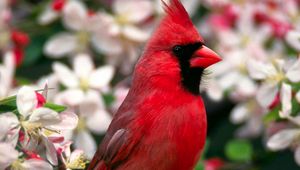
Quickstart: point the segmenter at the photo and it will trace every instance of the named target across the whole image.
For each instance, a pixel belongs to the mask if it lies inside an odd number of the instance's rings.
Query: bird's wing
[[[142,133],[137,130],[132,133],[125,125],[129,118],[123,114],[122,116],[114,118],[114,119],[108,131],[96,153],[88,168],[90,170],[96,170],[94,169],[101,170],[107,170],[114,167],[118,165],[129,156],[133,149],[139,142],[141,139]],[[120,128],[114,127],[114,125],[119,126],[121,125],[122,123],[124,128]],[[124,118],[127,120],[124,122]],[[102,168],[97,168],[99,167],[104,167]]]

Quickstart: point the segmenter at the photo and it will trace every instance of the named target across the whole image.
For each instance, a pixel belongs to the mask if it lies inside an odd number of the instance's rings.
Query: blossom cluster
[[[69,169],[84,169],[86,161],[85,160],[83,151],[79,150],[76,150],[71,153],[70,146],[72,142],[65,139],[63,132],[65,131],[74,129],[77,125],[78,119],[77,115],[68,111],[59,112],[62,106],[47,103],[45,98],[47,91],[47,85],[42,94],[33,90],[30,86],[25,86],[20,88],[16,96],[1,100],[2,109],[0,117],[1,124],[0,139],[0,153],[1,157],[0,162],[0,168],[3,169],[10,167],[12,169],[52,169],[52,166],[58,166],[58,161],[63,162],[60,166]],[[3,111],[8,107],[7,112]]]
[[[220,100],[226,96],[237,104],[233,109],[230,116],[230,121],[235,124],[242,124],[236,132],[237,137],[242,138],[253,138],[259,136],[264,136],[266,147],[273,151],[283,150],[289,148],[295,151],[295,159],[298,165],[300,165],[300,147],[299,135],[300,121],[299,117],[300,93],[300,58],[299,54],[300,50],[300,12],[300,2],[296,0],[278,1],[244,1],[232,2],[224,0],[218,1],[205,1],[205,6],[212,10],[200,24],[200,28],[208,39],[213,39],[216,43],[212,44],[217,52],[222,55],[223,61],[212,68],[211,84],[207,87],[207,93],[213,100]]]
[[[130,85],[130,75],[134,66],[153,30],[164,14],[161,0],[101,0],[93,2],[78,0],[52,0],[37,2],[33,0],[26,1],[0,0],[0,53],[1,57],[0,76],[0,169],[84,169],[96,151],[99,140],[105,133],[115,112],[126,96]],[[226,0],[181,0],[207,43],[222,57],[223,61],[209,69],[212,73],[204,88],[200,87],[211,99],[217,101],[228,99],[235,103],[229,118],[232,123],[240,125],[235,132],[237,138],[247,139],[263,136],[265,147],[276,152],[288,148],[295,152],[295,160],[300,166],[300,118],[298,114],[300,110],[300,0],[265,0],[261,1],[251,0],[230,1]],[[205,160],[207,169],[215,169],[226,164],[219,159]],[[34,71],[24,77],[27,69],[32,67]],[[44,72],[40,67],[47,67]]]

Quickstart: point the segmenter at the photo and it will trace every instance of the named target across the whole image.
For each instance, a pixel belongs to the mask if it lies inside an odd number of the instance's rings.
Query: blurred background
[[[298,57],[300,49],[300,0],[181,0],[208,46],[217,52],[223,58],[222,62],[208,69],[209,73],[200,87],[201,93],[205,100],[208,117],[208,138],[205,151],[196,169],[215,170],[219,169],[240,170],[285,170],[300,169],[300,118],[298,114],[300,110],[300,61]],[[80,119],[75,130],[66,132],[65,136],[74,142],[73,148],[82,149],[87,157],[91,159],[107,128],[116,110],[122,102],[130,87],[131,74],[134,66],[153,30],[164,14],[159,0],[25,0],[0,0],[0,99],[7,97],[25,84],[41,90],[47,82],[49,89],[47,100],[59,104],[68,106],[68,110],[75,112]]]

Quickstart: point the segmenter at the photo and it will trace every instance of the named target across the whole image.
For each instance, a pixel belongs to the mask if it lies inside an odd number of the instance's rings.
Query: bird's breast
[[[184,98],[165,98],[165,95],[157,98],[149,98],[144,101],[144,105],[140,111],[139,117],[136,121],[136,128],[142,128],[144,133],[143,138],[136,152],[147,153],[147,155],[141,156],[141,162],[146,161],[148,165],[154,167],[161,166],[162,170],[166,169],[167,170],[171,169],[186,170],[192,169],[199,157],[205,142],[206,134],[206,115],[204,105],[200,97],[191,97],[191,96]]]

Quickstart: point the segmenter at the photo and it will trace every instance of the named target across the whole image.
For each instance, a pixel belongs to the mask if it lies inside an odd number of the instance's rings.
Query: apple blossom
[[[299,141],[300,130],[299,128],[296,128],[292,129],[284,129],[280,131],[275,134],[268,140],[267,145],[268,148],[273,151],[277,151],[285,149],[289,147],[293,147],[296,146],[295,152],[294,155],[296,161],[299,166],[300,164],[300,151],[299,153],[300,148]]]
[[[149,38],[152,28],[151,23],[149,19],[154,15],[154,4],[149,0],[131,0],[127,1],[119,0],[115,0],[112,7],[113,14],[109,14],[105,12],[100,12],[99,16],[101,19],[101,25],[92,38],[93,44],[99,52],[104,53],[107,57],[108,63],[116,65],[121,65],[124,73],[128,73],[137,59],[141,52],[140,48],[140,44],[144,43]]]
[[[74,58],[73,63],[74,72],[64,65],[56,62],[53,66],[54,71],[59,80],[67,89],[57,94],[55,98],[55,103],[63,104],[69,106],[71,110],[75,111],[79,117],[79,122],[77,127],[74,132],[67,132],[70,137],[75,139],[75,147],[84,150],[88,158],[91,158],[96,149],[97,146],[90,132],[91,131],[97,134],[100,134],[105,132],[111,120],[111,116],[105,109],[105,105],[101,95],[100,94],[101,90],[104,91],[109,85],[109,83],[112,78],[114,71],[113,66],[105,66],[95,69],[91,59],[88,55],[84,54],[80,54]]]
[[[256,98],[259,103],[262,107],[266,108],[270,106],[278,92],[278,84],[280,84],[285,81],[288,80],[292,82],[298,82],[300,81],[300,77],[298,76],[300,73],[300,59],[297,59],[294,63],[285,61],[281,59],[275,59],[274,62],[268,61],[264,62],[262,61],[258,61],[251,59],[249,59],[247,63],[247,67],[250,75],[253,79],[262,80],[263,82],[261,86],[259,87]]]
[[[70,29],[74,33],[66,32],[62,32],[55,35],[47,42],[44,48],[44,51],[49,57],[58,58],[70,55],[77,52],[86,52],[88,44],[90,41],[91,37],[95,37],[95,31],[100,29],[99,24],[103,22],[98,15],[89,15],[87,10],[85,6],[81,1],[73,0],[69,0],[64,6],[62,10],[62,15],[63,23],[66,28]]]
[[[15,144],[9,142],[11,142],[12,141],[8,141],[9,135],[13,130],[12,129],[19,123],[16,121],[12,119],[14,118],[10,116],[11,114],[9,113],[5,113],[7,114],[2,114],[0,117],[1,122],[0,139],[0,169],[5,169],[9,167],[12,169],[39,169],[39,168],[52,170],[52,166],[50,164],[43,160],[37,155],[37,157],[30,157],[30,159],[24,160],[23,158],[19,158],[24,153],[19,153],[15,148]]]
[[[14,146],[19,138],[23,148],[35,150],[41,139],[46,147],[47,157],[52,164],[57,165],[57,161],[56,154],[50,154],[51,146],[53,145],[50,140],[52,136],[50,135],[57,133],[60,138],[59,133],[62,130],[70,130],[75,128],[77,124],[78,119],[76,115],[70,112],[64,112],[59,114],[53,110],[46,108],[42,106],[38,108],[38,100],[36,92],[29,87],[24,86],[18,91],[17,98],[17,106],[20,116],[18,117],[13,113],[0,114],[0,117],[4,122],[9,123],[11,133],[8,137],[9,142],[13,142]],[[25,134],[22,136],[18,136],[23,133]],[[46,133],[44,132],[49,131]]]
[[[85,54],[78,54],[74,60],[73,64],[74,72],[72,72],[69,68],[64,65],[60,63],[56,63],[53,65],[53,69],[60,83],[68,89],[62,95],[66,97],[62,99],[65,104],[72,105],[70,106],[79,104],[84,96],[84,92],[96,90],[105,90],[108,86],[111,79],[114,73],[114,68],[108,65],[95,69],[91,59],[89,55]],[[72,94],[77,97],[70,97],[63,95],[66,94],[70,95]]]
[[[57,151],[58,149],[59,156],[64,165],[64,166],[67,170],[76,169],[85,169],[86,167],[87,161],[82,150],[74,150],[72,153],[70,147],[72,143],[73,142],[68,141],[61,144],[62,145],[57,145]]]

